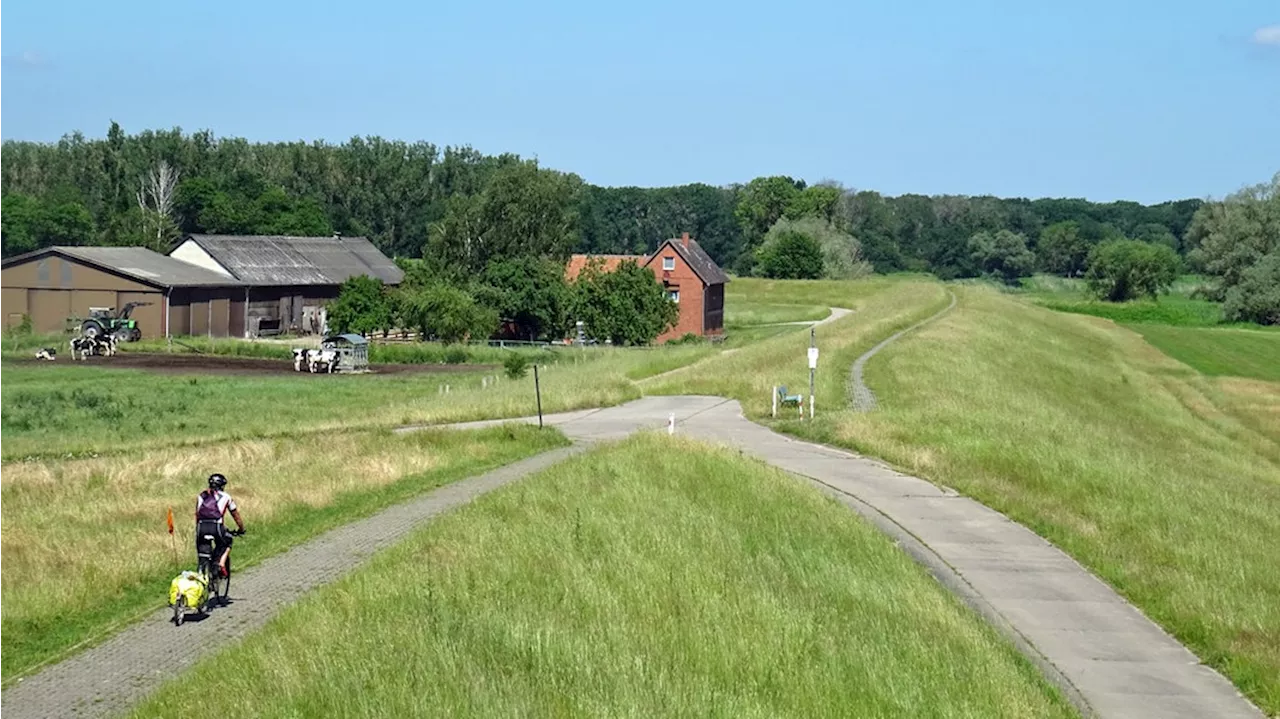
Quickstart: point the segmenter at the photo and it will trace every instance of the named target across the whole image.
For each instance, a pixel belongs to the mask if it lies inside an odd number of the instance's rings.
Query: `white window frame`
[[[671,271],[675,269],[675,256],[663,256],[663,271]]]
[[[674,303],[678,304],[680,300],[680,294],[679,290],[670,290],[668,293],[668,298]]]

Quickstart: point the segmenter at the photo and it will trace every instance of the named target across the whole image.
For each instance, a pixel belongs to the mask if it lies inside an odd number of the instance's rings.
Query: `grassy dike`
[[[1082,562],[1232,681],[1269,714],[1280,713],[1280,575],[1276,560],[1280,523],[1280,383],[1206,376],[1158,351],[1131,330],[1107,320],[1053,312],[988,289],[961,286],[956,310],[887,348],[867,366],[868,381],[881,403],[877,413],[827,412],[815,425],[788,423],[789,431],[886,459],[908,472],[949,485],[1026,525]]]
[[[790,476],[733,452],[663,435],[643,435],[569,461],[442,517],[355,573],[302,599],[259,632],[166,685],[134,713],[138,717],[169,717],[204,706],[210,686],[221,686],[219,704],[230,714],[270,717],[313,716],[779,716],[1072,717],[1070,707],[1014,649],[867,523]]]

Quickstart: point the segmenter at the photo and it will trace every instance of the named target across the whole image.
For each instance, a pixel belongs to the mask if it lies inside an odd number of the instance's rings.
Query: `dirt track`
[[[134,369],[173,374],[266,375],[279,375],[321,377],[332,377],[337,375],[298,373],[294,371],[292,361],[288,359],[255,358],[212,355],[122,352],[111,357],[91,356],[83,364],[107,368]],[[498,365],[390,364],[369,364],[370,370],[376,374],[456,373],[496,369]],[[38,362],[34,360],[19,360],[23,364],[33,364],[43,366],[63,366],[71,363],[69,356],[65,357],[60,354],[56,362]]]

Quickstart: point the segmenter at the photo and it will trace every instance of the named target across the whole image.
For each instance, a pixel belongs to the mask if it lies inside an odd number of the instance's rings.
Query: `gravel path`
[[[938,318],[955,307],[957,300],[955,294],[950,292],[951,300],[948,306],[934,315],[892,335],[869,350],[856,360],[851,370],[849,394],[851,403],[855,411],[866,412],[876,408],[876,398],[864,381],[864,370],[866,362],[872,358],[885,347],[902,336]]]
[[[576,446],[551,452],[440,489],[328,533],[237,576],[231,606],[214,612],[207,620],[177,629],[167,623],[164,610],[103,644],[49,668],[5,692],[0,710],[6,717],[106,716],[121,713],[200,658],[261,627],[270,617],[311,588],[332,581],[436,515],[577,453],[600,441],[621,439],[639,430],[664,427],[673,416],[676,432],[733,446],[810,481],[871,521],[1034,661],[1088,717],[1266,719],[1232,685],[1079,564],[1029,530],[973,500],[850,453],[789,438],[745,419],[738,402],[716,397],[649,397],[614,408],[549,415],[543,419],[573,439]],[[475,422],[456,427],[480,427],[500,422]],[[536,423],[534,417],[506,421]]]
[[[194,664],[197,660],[260,628],[275,614],[310,589],[332,581],[359,565],[372,553],[394,543],[436,515],[469,502],[477,496],[556,463],[589,447],[585,442],[536,456],[478,476],[441,487],[410,501],[333,530],[232,577],[231,605],[213,610],[202,622],[189,619],[181,628],[170,624],[171,609],[160,610],[105,642],[50,667],[14,685],[0,697],[0,714],[6,719],[114,716],[125,712],[163,682]],[[157,596],[168,590],[166,586],[157,586]],[[253,542],[252,533],[240,541]]]

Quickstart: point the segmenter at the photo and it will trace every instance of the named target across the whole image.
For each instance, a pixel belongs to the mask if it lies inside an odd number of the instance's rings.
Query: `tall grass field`
[[[425,491],[568,443],[557,431],[515,426],[466,432],[445,430],[397,435],[386,431],[340,432],[222,442],[193,447],[164,447],[69,461],[54,459],[6,463],[1,481],[5,522],[0,529],[4,567],[2,578],[4,650],[0,662],[6,682],[79,646],[101,638],[163,603],[169,578],[194,564],[194,500],[212,471],[224,473],[252,533],[235,545],[236,566],[242,568],[325,531]],[[175,537],[167,534],[166,516],[171,507],[175,518]]]
[[[283,717],[501,716],[730,717],[1069,717],[1074,712],[1030,663],[885,538],[850,511],[787,475],[730,451],[652,434],[591,453],[487,496],[436,521],[344,579],[305,597],[254,635],[166,685],[134,713],[135,718],[187,715],[208,705],[210,687],[217,687],[219,710],[234,716]]]

